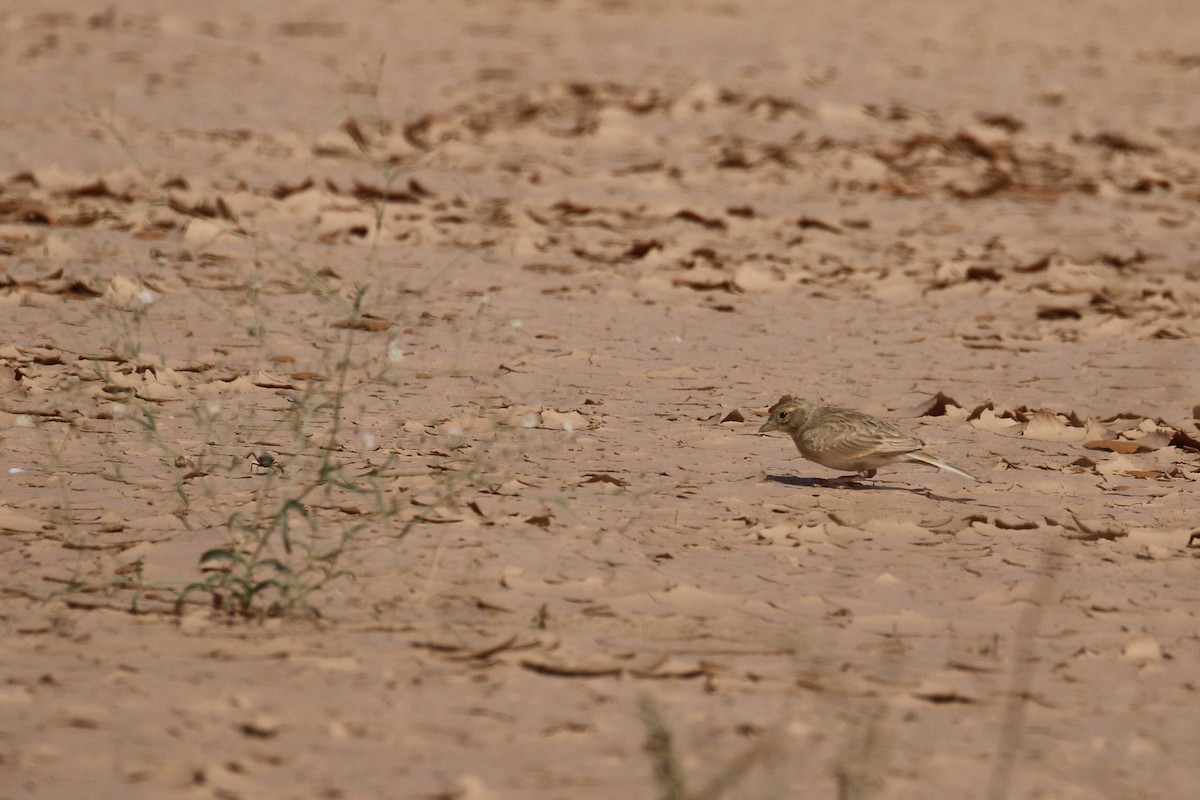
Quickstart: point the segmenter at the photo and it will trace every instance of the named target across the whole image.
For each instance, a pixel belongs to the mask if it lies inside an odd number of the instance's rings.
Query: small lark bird
[[[785,395],[769,411],[768,421],[760,427],[759,432],[784,431],[790,435],[804,458],[832,469],[856,473],[858,478],[873,478],[878,468],[897,462],[919,462],[947,471],[976,482],[981,481],[966,471],[938,459],[923,451],[925,444],[921,439],[905,434],[889,423],[875,417],[849,409],[817,405]]]

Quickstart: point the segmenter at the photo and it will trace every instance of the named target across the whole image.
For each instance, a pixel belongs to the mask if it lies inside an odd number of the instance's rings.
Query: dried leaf
[[[1092,450],[1101,450],[1124,454],[1131,454],[1141,452],[1149,452],[1155,449],[1146,446],[1138,441],[1120,440],[1094,440],[1083,443],[1084,448]]]
[[[990,407],[980,407],[971,413],[970,424],[977,429],[993,432],[999,432],[1018,425],[1017,421],[1009,417],[998,416]]]
[[[993,519],[992,524],[999,529],[1006,530],[1032,530],[1039,527],[1038,523],[1014,517],[1012,518],[998,516]]]
[[[369,315],[365,314],[359,317],[332,322],[331,327],[343,329],[351,329],[372,332],[376,332],[385,331],[392,327],[392,323]]]
[[[732,277],[719,269],[710,267],[703,267],[690,270],[681,276],[673,278],[671,282],[673,286],[690,288],[697,291],[710,291],[721,290],[735,293],[740,291]]]
[[[1071,428],[1054,414],[1044,410],[1040,410],[1033,413],[1026,424],[1023,433],[1024,437],[1040,441],[1057,442],[1072,442],[1081,441],[1085,438],[1086,432],[1083,428]]]
[[[252,380],[253,385],[263,388],[276,389],[294,389],[295,385],[289,380],[273,373],[261,369]]]
[[[313,187],[314,183],[311,177],[294,184],[282,183],[277,183],[271,190],[271,194],[275,199],[282,200],[290,196],[307,190]]]
[[[506,650],[525,650],[539,645],[535,642],[528,642],[518,643],[516,633],[509,637],[498,642],[474,648],[462,648],[455,651],[446,652],[446,657],[456,661],[485,661],[497,654]]]
[[[1085,541],[1106,540],[1113,540],[1126,537],[1130,534],[1127,529],[1118,528],[1104,520],[1083,520],[1073,513],[1070,514],[1074,525],[1056,521],[1050,517],[1045,518],[1047,523],[1053,526],[1062,527],[1075,531],[1077,535],[1067,534],[1068,538],[1077,539]]]
[[[1077,320],[1082,318],[1082,312],[1077,308],[1066,306],[1047,306],[1038,306],[1037,315],[1039,319],[1051,320],[1072,319]]]
[[[724,230],[728,227],[726,221],[718,217],[707,217],[697,212],[687,209],[682,209],[675,214],[674,218],[694,223],[711,230]]]
[[[567,663],[543,659],[525,658],[520,661],[521,666],[532,671],[542,674],[565,677],[595,677],[618,676],[624,671],[622,666],[610,664]]]
[[[1193,451],[1200,451],[1200,440],[1182,430],[1176,430],[1170,441],[1171,446]]]
[[[622,487],[630,486],[628,482],[611,474],[605,473],[587,473],[583,482],[584,484],[593,483],[606,483]]]
[[[1158,479],[1167,475],[1163,470],[1127,470],[1119,474],[1126,476],[1141,479]]]
[[[836,225],[829,223],[819,219],[806,216],[802,216],[797,221],[797,227],[804,229],[816,229],[838,234],[843,232],[841,228]]]
[[[1003,276],[994,266],[977,265],[968,268],[964,276],[967,281],[987,281],[996,282],[1002,280]]]
[[[650,679],[688,679],[705,676],[711,673],[711,667],[701,662],[685,661],[663,656],[655,661],[658,662],[635,668],[631,667],[629,673],[636,677]]]
[[[963,408],[956,400],[940,391],[938,391],[935,395],[919,404],[912,411],[912,416],[927,416],[932,417],[945,416],[947,412],[947,407]]]

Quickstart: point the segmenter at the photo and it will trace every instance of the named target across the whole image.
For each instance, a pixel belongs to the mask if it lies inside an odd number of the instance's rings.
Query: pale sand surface
[[[0,798],[1186,798],[1200,779],[1200,590],[1195,549],[1200,275],[1200,28],[1193,2],[719,2],[119,2],[92,17],[75,2],[49,0],[0,9],[0,249],[5,276],[0,331]],[[831,472],[801,460],[785,436],[756,436],[765,409],[785,392],[891,418],[988,483],[904,464],[855,489],[819,486]],[[178,597],[188,583],[222,580],[212,549],[260,560],[250,582],[278,578],[271,557],[315,590],[281,616],[241,618],[229,588]],[[662,717],[686,792],[671,795],[648,747],[647,703]],[[253,469],[248,452],[273,454],[285,471]],[[280,599],[269,585],[249,601],[253,613]]]

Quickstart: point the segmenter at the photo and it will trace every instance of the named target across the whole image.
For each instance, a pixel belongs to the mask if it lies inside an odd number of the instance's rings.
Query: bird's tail
[[[919,451],[907,454],[907,460],[923,463],[958,475],[975,482],[983,482],[981,479],[969,473],[962,469],[922,452]]]

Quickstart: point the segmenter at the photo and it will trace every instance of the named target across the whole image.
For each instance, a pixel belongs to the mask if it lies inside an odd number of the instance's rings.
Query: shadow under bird
[[[814,404],[785,395],[768,411],[768,420],[759,429],[760,433],[782,431],[789,434],[803,457],[810,461],[835,470],[854,473],[859,478],[868,479],[874,477],[878,468],[901,462],[923,463],[955,474],[972,481],[981,482],[977,477],[924,451],[925,441],[904,433],[886,421],[855,410]],[[851,477],[841,476],[840,481]]]

